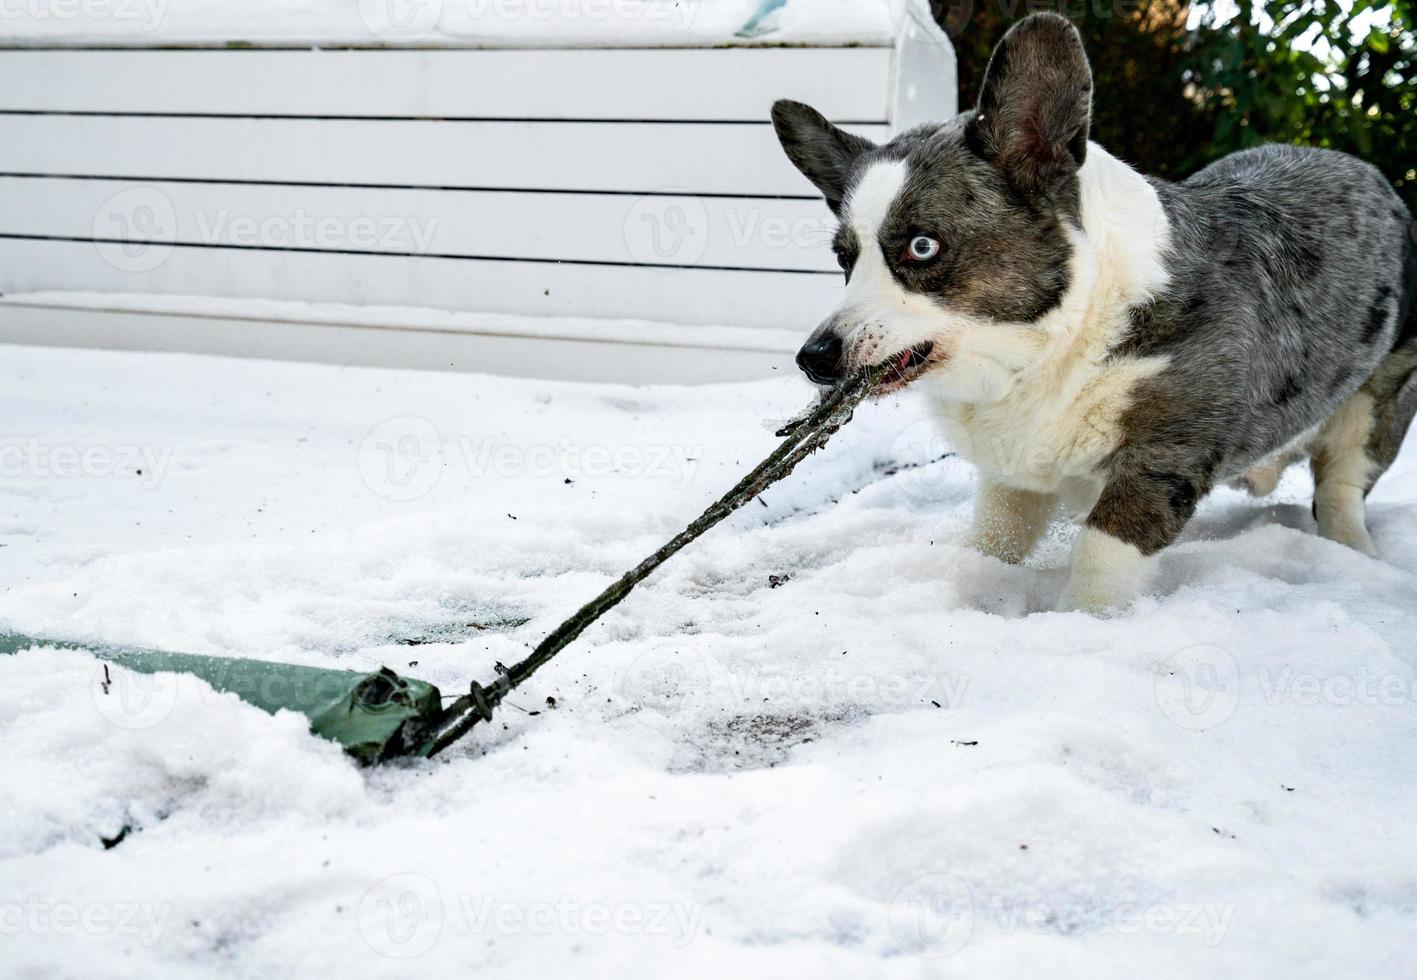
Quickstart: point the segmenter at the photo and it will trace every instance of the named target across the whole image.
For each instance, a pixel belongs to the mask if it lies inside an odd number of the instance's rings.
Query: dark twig
[[[762,462],[691,524],[566,620],[521,661],[500,672],[489,688],[473,682],[470,691],[447,708],[444,723],[425,741],[418,754],[431,757],[454,743],[481,721],[490,720],[492,713],[510,691],[515,689],[627,595],[666,560],[772,485],[792,472],[796,465],[823,445],[851,416],[856,406],[880,383],[892,366],[887,364],[862,372],[828,391],[814,408],[777,431],[783,442]]]

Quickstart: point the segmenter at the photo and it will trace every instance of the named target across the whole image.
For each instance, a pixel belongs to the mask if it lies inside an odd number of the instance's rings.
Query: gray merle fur
[[[1391,462],[1417,409],[1417,238],[1409,212],[1380,171],[1353,156],[1317,149],[1273,145],[1232,154],[1177,184],[1151,179],[1170,224],[1169,285],[1149,302],[1130,310],[1129,328],[1110,356],[1165,356],[1168,366],[1138,386],[1123,420],[1124,437],[1099,474],[1104,487],[1087,523],[1151,554],[1174,540],[1204,495],[1307,434],[1320,433],[1312,461],[1320,494],[1342,447],[1324,442],[1324,423],[1360,391],[1373,399],[1364,494]],[[1068,287],[1069,242],[1064,229],[1079,222],[1078,169],[1085,160],[1093,83],[1078,33],[1064,18],[1040,13],[1012,27],[990,61],[978,107],[942,124],[916,128],[879,147],[835,129],[807,106],[782,101],[772,118],[788,157],[819,187],[837,214],[863,172],[879,159],[908,159],[910,176],[877,243],[862,243],[844,226],[834,245],[848,273],[862,247],[880,247],[890,257],[918,232],[935,235],[945,243],[942,259],[922,268],[892,264],[891,272],[907,289],[937,297],[943,307],[999,321],[1029,324],[1056,306]]]

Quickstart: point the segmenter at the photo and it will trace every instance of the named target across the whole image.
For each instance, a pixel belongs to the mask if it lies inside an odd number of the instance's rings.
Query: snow
[[[221,45],[234,42],[287,46],[402,45],[476,47],[697,46],[744,43],[889,46],[897,35],[907,0],[787,0],[786,5],[770,13],[752,38],[738,36],[760,6],[761,0],[244,0],[239,4],[228,0],[9,0],[0,6],[0,44]]]
[[[1416,900],[1417,457],[1410,448],[1371,497],[1371,530],[1388,560],[1374,561],[1313,536],[1306,473],[1293,469],[1267,502],[1222,490],[1205,502],[1182,543],[1162,556],[1155,592],[1115,619],[1053,613],[1074,529],[1059,526],[1027,565],[1009,568],[963,549],[973,474],[933,439],[921,405],[907,396],[867,408],[799,472],[670,563],[516,695],[496,720],[442,760],[360,772],[291,716],[271,717],[196,682],[114,673],[109,695],[91,655],[35,648],[0,662],[0,923],[7,976],[119,977],[534,975],[1395,977],[1409,975]],[[761,421],[793,414],[809,395],[797,378],[695,388],[632,388],[197,357],[9,347],[0,356],[0,620],[25,633],[364,669],[385,664],[453,691],[521,655],[565,615],[694,516],[774,444]],[[398,639],[522,615],[528,624],[414,647]]]

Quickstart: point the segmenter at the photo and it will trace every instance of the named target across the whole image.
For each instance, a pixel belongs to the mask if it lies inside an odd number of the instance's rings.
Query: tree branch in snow
[[[859,373],[826,392],[813,408],[783,426],[776,434],[785,440],[760,464],[685,529],[585,605],[547,636],[528,657],[499,673],[491,687],[473,682],[469,692],[448,707],[443,723],[416,754],[431,758],[468,733],[478,722],[487,720],[506,695],[525,681],[603,615],[627,597],[631,591],[665,561],[771,486],[791,473],[798,463],[821,447],[851,417],[855,407],[874,390],[894,365],[890,363]]]

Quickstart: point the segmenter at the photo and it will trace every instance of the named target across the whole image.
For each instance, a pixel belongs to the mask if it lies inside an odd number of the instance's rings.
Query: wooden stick
[[[504,670],[488,688],[473,681],[470,692],[449,706],[442,722],[416,754],[430,758],[458,740],[480,721],[490,720],[493,711],[509,692],[523,683],[604,614],[627,597],[632,590],[664,562],[770,486],[790,474],[798,463],[821,447],[851,417],[855,407],[871,393],[893,366],[887,363],[858,374],[829,390],[812,410],[784,426],[776,433],[785,440],[760,464],[675,537],[628,572],[557,627],[525,659]]]

